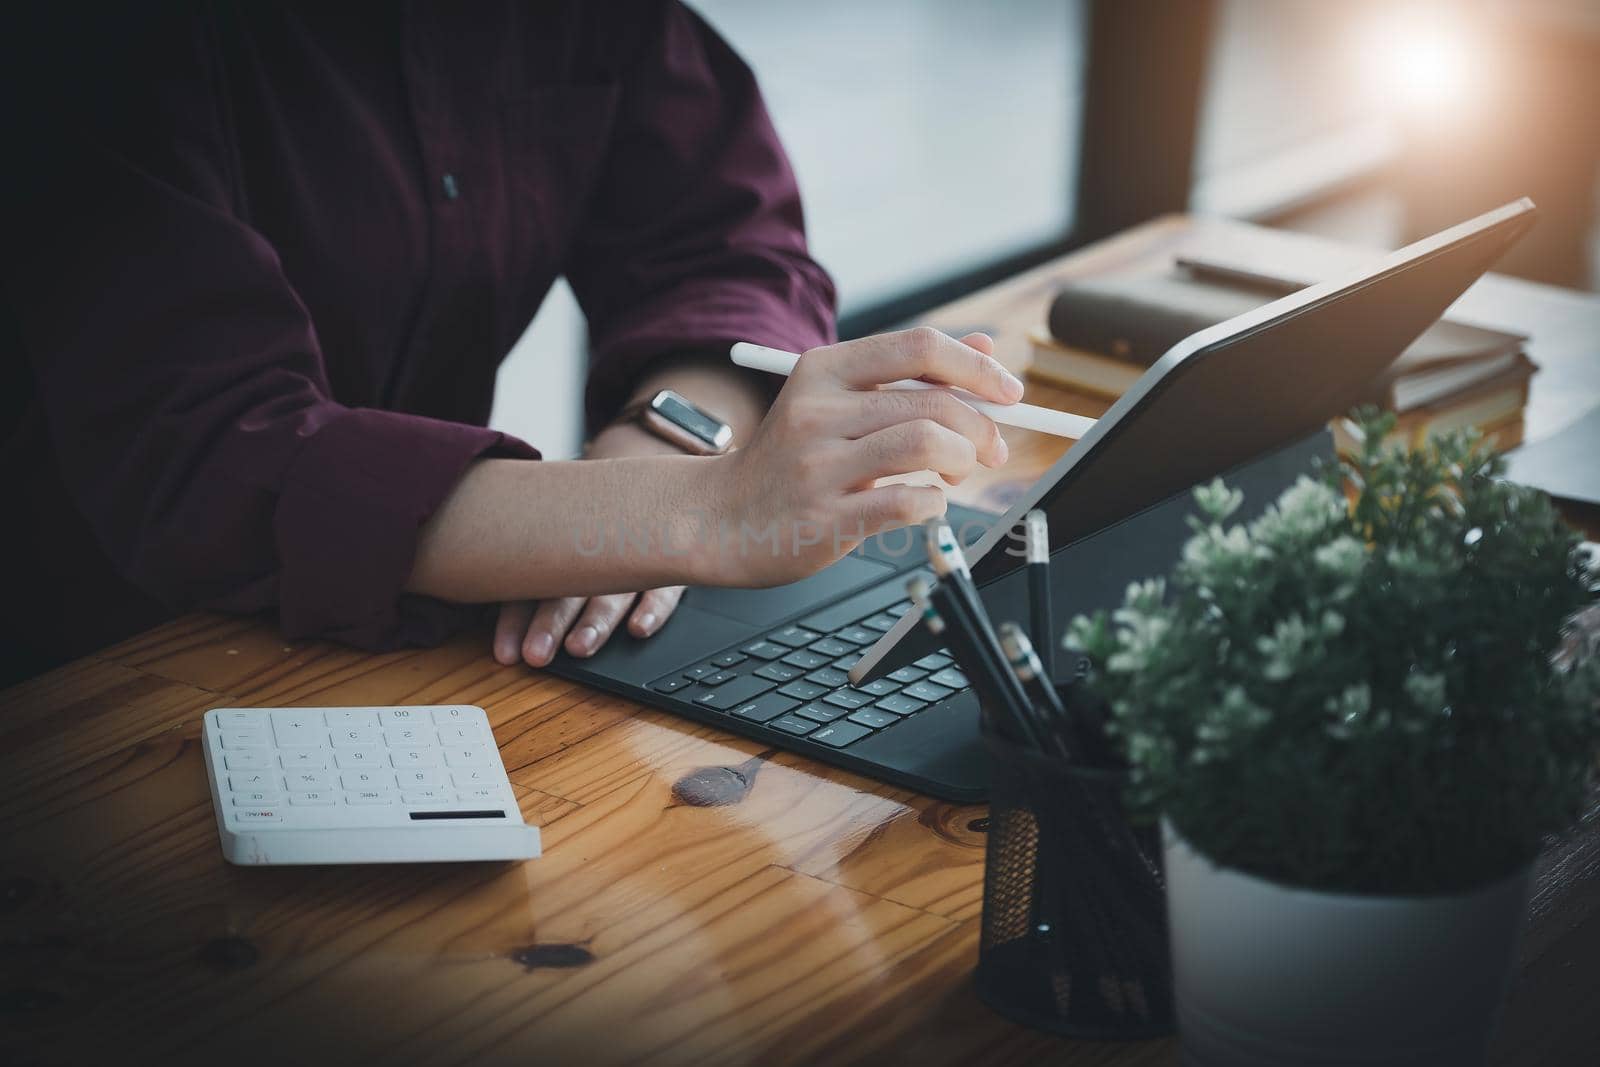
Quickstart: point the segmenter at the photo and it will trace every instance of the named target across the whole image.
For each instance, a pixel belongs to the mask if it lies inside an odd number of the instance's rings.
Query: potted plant
[[[1193,493],[1200,513],[1171,577],[1132,584],[1119,611],[1074,619],[1066,642],[1095,663],[1094,687],[1108,702],[1129,764],[1134,805],[1163,815],[1175,988],[1186,1062],[1197,1064],[1472,1063],[1482,1059],[1511,966],[1533,860],[1546,836],[1571,826],[1593,774],[1600,740],[1600,656],[1571,656],[1571,619],[1591,601],[1595,571],[1544,495],[1500,480],[1504,462],[1469,435],[1452,436],[1413,452],[1382,445],[1393,419],[1367,410],[1355,421],[1360,453],[1296,483],[1249,525],[1227,524],[1242,496],[1218,481]]]

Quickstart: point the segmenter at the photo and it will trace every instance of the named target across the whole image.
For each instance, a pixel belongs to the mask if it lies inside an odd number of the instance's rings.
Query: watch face
[[[651,409],[704,444],[707,449],[714,451],[723,450],[732,434],[728,426],[701,411],[670,390],[662,390],[651,401]]]

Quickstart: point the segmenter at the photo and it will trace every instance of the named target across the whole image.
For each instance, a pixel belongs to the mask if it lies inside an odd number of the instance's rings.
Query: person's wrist
[[[680,528],[674,532],[674,546],[682,546],[689,584],[740,585],[736,571],[737,559],[728,557],[724,550],[722,532],[732,524],[737,513],[740,454],[736,452],[707,457],[697,457],[682,466],[688,478],[683,497],[686,505],[679,510]]]

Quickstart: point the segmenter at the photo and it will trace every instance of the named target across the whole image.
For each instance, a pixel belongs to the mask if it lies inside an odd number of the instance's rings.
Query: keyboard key
[[[239,774],[231,774],[227,776],[228,789],[234,792],[248,792],[273,791],[281,788],[282,778],[274,772],[251,772]]]
[[[276,808],[271,809],[245,809],[232,813],[233,820],[242,823],[282,823],[282,815]]]
[[[885,632],[892,628],[898,621],[896,617],[885,612],[871,617],[862,621],[860,625],[868,629]]]
[[[702,664],[690,668],[683,672],[683,677],[693,680],[700,680],[712,674],[717,673],[718,668],[710,664]]]
[[[928,673],[913,666],[907,666],[890,673],[887,677],[897,683],[904,684],[910,684],[922,680]]]
[[[675,692],[691,684],[691,680],[681,675],[675,675],[662,678],[650,683],[650,688],[658,693],[669,694]]]
[[[458,792],[455,797],[459,802],[474,804],[488,804],[499,805],[504,801],[500,789],[486,787]]]
[[[958,668],[948,667],[933,674],[927,678],[929,682],[957,690],[968,688],[969,683],[966,677]]]
[[[900,684],[888,678],[879,678],[859,687],[860,691],[873,696],[884,696],[894,692],[900,688]]]
[[[493,758],[490,750],[480,746],[449,748],[443,750],[446,765],[452,768],[493,766]]]
[[[720,667],[731,667],[745,660],[746,657],[741,653],[737,652],[727,652],[712,659],[712,663]]]
[[[233,805],[240,807],[263,807],[282,803],[284,795],[281,791],[266,791],[232,793]]]
[[[902,600],[886,609],[885,613],[898,618],[903,616],[911,609],[911,604],[909,600]]]
[[[730,710],[753,699],[775,686],[774,682],[753,674],[735,678],[727,684],[696,697],[694,703],[717,710]]]
[[[383,709],[379,713],[380,725],[386,728],[416,727],[424,724],[428,717],[418,709],[402,708]]]
[[[280,763],[285,770],[307,770],[324,769],[328,767],[332,753],[326,749],[305,748],[307,749],[279,749]]]
[[[438,732],[440,744],[448,747],[471,744],[488,744],[493,740],[485,727],[475,724],[463,724],[441,728]]]
[[[281,748],[314,748],[329,745],[329,731],[323,726],[301,726],[297,727],[275,724],[274,729],[275,743]]]
[[[418,769],[397,772],[398,785],[403,790],[448,790],[451,786],[452,779],[449,772],[433,769]]]
[[[782,657],[789,650],[784,646],[770,641],[762,640],[743,647],[741,651],[751,656],[767,661]]]
[[[924,681],[908,687],[903,691],[906,696],[929,703],[935,703],[950,695],[953,690]]]
[[[834,721],[849,713],[848,709],[820,703],[810,703],[798,709],[795,714],[814,720],[819,723],[826,723]]]
[[[257,748],[267,747],[268,741],[266,732],[261,729],[224,729],[221,734],[221,742],[224,749]]]
[[[755,675],[776,682],[787,682],[800,677],[804,673],[800,668],[779,662],[770,662],[755,671]]]
[[[764,723],[796,707],[800,701],[781,695],[777,692],[770,692],[752,701],[746,702],[733,710],[732,714],[737,717],[751,721]]]
[[[486,718],[483,712],[479,709],[467,707],[434,708],[432,714],[433,722],[436,727],[470,723],[482,726],[486,724]]]
[[[395,774],[389,771],[376,770],[372,771],[357,771],[341,773],[339,777],[342,789],[354,791],[394,789],[397,783]]]
[[[848,683],[848,676],[842,671],[832,667],[816,670],[805,676],[807,681],[830,690]]]
[[[809,735],[809,739],[837,748],[843,748],[869,735],[871,731],[866,727],[851,722],[838,722],[824,727]]]
[[[402,769],[417,767],[434,767],[439,765],[440,759],[438,751],[434,749],[413,748],[390,750],[390,756],[391,762],[394,767]]]
[[[872,702],[872,698],[868,695],[852,689],[840,689],[831,693],[823,699],[825,703],[853,710],[867,705]]]
[[[700,680],[702,685],[707,686],[719,686],[739,676],[736,673],[727,671],[719,671]]]
[[[453,802],[454,794],[441,790],[413,790],[402,794],[401,799],[404,803],[414,805],[435,804]]]
[[[378,745],[384,742],[384,733],[377,727],[347,727],[332,731],[332,742],[335,747],[348,747]]]
[[[914,662],[915,666],[930,671],[936,671],[951,665],[954,661],[948,656],[941,653],[932,653]]]
[[[832,664],[832,667],[841,671],[850,671],[861,659],[863,655],[859,652],[854,652],[837,658]]]
[[[878,632],[857,626],[852,626],[831,635],[838,640],[860,646],[870,645],[876,642],[880,635]]]
[[[395,803],[399,794],[391,790],[360,790],[346,793],[345,799],[348,804],[355,805],[385,805]]]
[[[264,770],[274,766],[274,761],[271,753],[265,750],[243,750],[227,753],[224,757],[224,765],[226,769],[231,771],[250,770]]]
[[[327,711],[325,715],[327,726],[333,730],[357,727],[379,727],[377,711],[368,709],[336,709]]]
[[[818,654],[812,650],[806,649],[793,652],[783,658],[782,662],[803,670],[811,670],[827,665],[832,657]]]
[[[832,658],[853,654],[853,647],[844,642],[828,637],[813,643],[807,650]]]
[[[326,806],[338,803],[338,798],[334,793],[323,791],[308,791],[304,792],[290,793],[289,798],[291,804],[297,806]]]
[[[796,680],[780,688],[779,692],[787,696],[803,701],[813,700],[825,694],[830,687],[826,687],[804,680]]]
[[[889,696],[879,700],[872,706],[900,715],[909,715],[927,706],[926,702],[909,698],[902,693]]]
[[[899,721],[900,717],[896,715],[874,708],[868,707],[857,711],[849,715],[849,721],[875,729],[883,727]]]
[[[433,747],[438,737],[432,729],[417,727],[384,729],[383,734],[384,743],[390,747],[417,748]]]
[[[822,635],[798,626],[790,626],[768,635],[768,639],[790,648],[798,648],[803,647],[818,639]]]
[[[360,748],[338,749],[334,751],[335,766],[341,770],[388,766],[386,750],[376,747]]]
[[[808,734],[817,729],[819,724],[811,720],[793,715],[786,715],[771,721],[769,725],[790,734],[802,736]]]

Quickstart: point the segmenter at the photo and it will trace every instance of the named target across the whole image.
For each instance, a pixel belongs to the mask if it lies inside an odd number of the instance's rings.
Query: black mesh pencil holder
[[[1072,766],[986,732],[985,740],[992,762],[991,810],[987,840],[980,954],[975,978],[978,995],[995,1011],[1025,1025],[1077,1038],[1105,1040],[1149,1038],[1173,1033],[1174,1024],[1159,829],[1130,826],[1123,814],[1121,792],[1127,777],[1122,771]]]

